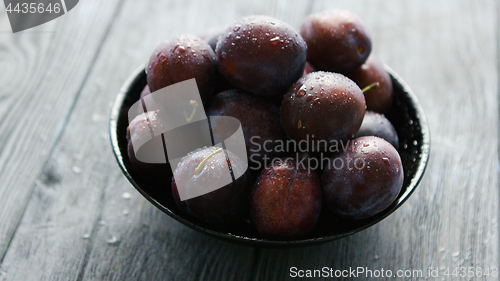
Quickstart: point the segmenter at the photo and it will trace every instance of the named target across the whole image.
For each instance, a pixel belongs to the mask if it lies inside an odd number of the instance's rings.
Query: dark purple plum
[[[264,169],[254,185],[251,195],[251,212],[252,218],[259,233],[271,237],[286,238],[303,236],[313,229],[318,219],[321,209],[321,186],[319,178],[314,171],[308,171],[307,168],[296,165],[296,160],[292,158],[287,158],[273,164]]]
[[[200,38],[204,39],[210,46],[213,49],[214,53],[216,49],[216,45],[222,33],[224,33],[225,29],[223,28],[212,28],[208,30],[207,30],[202,34],[204,35],[200,35]],[[220,92],[234,88],[220,73],[221,72],[217,71],[217,80],[215,89],[215,93],[220,93]]]
[[[245,139],[246,147],[250,166],[254,167],[263,166],[263,157],[266,156],[271,159],[277,156],[276,150],[274,149],[277,144],[276,140],[286,140],[286,135],[280,122],[279,108],[275,105],[258,96],[253,95],[237,89],[233,89],[217,94],[207,112],[207,116],[231,116],[236,118],[240,121]],[[218,134],[215,129],[213,134]]]
[[[361,127],[355,135],[355,137],[370,136],[375,136],[384,139],[393,145],[397,150],[399,147],[399,140],[397,132],[394,127],[388,119],[382,114],[377,113],[372,111],[366,111]]]
[[[172,190],[175,201],[180,210],[207,223],[218,225],[236,221],[243,218],[248,212],[248,198],[251,184],[249,175],[245,172],[246,164],[230,151],[215,147],[208,147],[193,151],[183,158],[174,171],[174,176],[172,180]],[[182,201],[180,196],[179,189],[180,186],[184,187],[187,192],[196,192],[218,184],[223,175],[236,180],[229,183],[220,188],[208,193]]]
[[[147,80],[149,87],[152,92],[176,83],[190,79],[195,78],[202,99],[204,103],[209,100],[214,93],[217,80],[217,69],[215,61],[215,55],[212,49],[204,40],[192,35],[182,35],[162,43],[156,48],[151,56],[146,70],[147,74]]]
[[[385,70],[383,64],[374,55],[370,55],[364,64],[347,76],[351,79],[362,89],[374,83],[379,83],[378,87],[369,90],[364,93],[366,101],[367,109],[373,111],[380,113],[387,113],[391,107],[393,99],[393,87],[391,78],[387,71]]]
[[[371,40],[367,29],[361,19],[356,15],[350,11],[338,9],[333,9],[310,15],[305,18],[300,29],[300,33],[306,42],[308,47],[307,54],[307,59],[316,69],[321,70],[347,74],[362,65],[368,57],[371,51]]]
[[[309,139],[324,140],[345,140],[351,138],[358,130],[362,122],[366,107],[363,93],[359,87],[351,80],[341,74],[325,72],[313,72],[298,80],[290,89],[286,95],[281,106],[281,122],[285,131],[289,137],[297,141]]]
[[[163,163],[147,163],[137,160],[134,150],[133,143],[141,143],[152,138],[150,128],[155,127],[161,128],[165,124],[159,116],[157,111],[151,111],[139,115],[132,120],[127,128],[127,133],[126,137],[127,141],[127,153],[133,170],[140,176],[144,178],[151,178],[152,180],[159,179],[168,181],[172,176],[172,171],[169,164],[167,162]]]
[[[221,36],[216,48],[217,65],[221,74],[235,87],[251,93],[266,96],[282,96],[293,83],[302,76],[306,59],[307,45],[297,31],[289,25],[277,19],[267,16],[247,16],[230,25]]]
[[[396,149],[389,142],[377,137],[369,136],[354,139],[348,149],[334,156],[323,172],[322,179],[324,202],[327,207],[336,214],[353,219],[363,219],[376,215],[388,207],[394,202],[402,188],[404,176],[401,159]]]

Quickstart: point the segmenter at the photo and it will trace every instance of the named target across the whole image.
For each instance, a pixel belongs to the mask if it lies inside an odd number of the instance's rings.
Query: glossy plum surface
[[[387,113],[391,107],[393,100],[393,85],[390,76],[383,66],[379,59],[373,55],[370,55],[365,63],[347,76],[351,79],[362,89],[373,83],[379,83],[379,87],[364,92],[366,101],[367,109],[373,111],[380,113]]]
[[[321,208],[321,188],[320,181],[315,172],[296,165],[295,159],[290,159],[275,163],[264,169],[254,185],[251,196],[251,212],[252,218],[259,233],[272,237],[297,237],[306,234],[312,230],[316,223],[320,214]]]
[[[141,143],[145,140],[151,139],[151,133],[150,128],[156,126],[159,128],[163,127],[165,123],[161,119],[157,111],[151,111],[139,115],[132,120],[127,128],[126,136],[127,142],[127,153],[131,164],[135,171],[141,176],[146,179],[168,181],[172,176],[172,171],[168,163],[147,163],[137,160],[134,150],[133,143]]]
[[[393,145],[397,150],[399,147],[399,140],[398,135],[396,130],[389,120],[382,114],[366,110],[364,118],[361,127],[355,135],[355,137],[370,136],[375,136],[384,139]]]
[[[335,9],[325,11],[307,16],[304,20],[300,29],[300,33],[308,45],[307,56],[307,60],[315,67],[319,70],[335,72],[346,74],[354,70],[363,64],[368,57],[371,51],[371,40],[367,29],[361,19],[355,14],[347,10]]]
[[[236,221],[243,218],[248,212],[248,197],[250,189],[250,179],[245,170],[246,164],[240,159],[229,151],[224,150],[212,156],[201,166],[202,168],[199,172],[196,170],[204,160],[217,150],[217,147],[209,147],[196,150],[190,153],[181,160],[174,172],[174,177],[172,180],[172,193],[176,204],[180,210],[206,223],[214,224],[218,225]],[[227,173],[227,167],[231,175],[235,180],[228,184],[216,190],[187,200],[181,201],[179,194],[177,179],[186,189],[203,189],[217,182],[223,174]]]
[[[354,139],[347,150],[335,155],[331,159],[331,163],[323,172],[322,177],[323,193],[325,205],[333,212],[344,217],[355,219],[364,219],[376,215],[391,205],[397,197],[402,188],[404,176],[403,167],[399,153],[390,143],[380,138],[370,136]]]
[[[294,82],[302,76],[306,59],[307,45],[298,32],[291,26],[277,19],[267,16],[247,16],[231,24],[220,37],[216,49],[217,65],[220,72],[231,84],[238,88],[254,94],[266,96],[282,96]]]
[[[241,123],[246,145],[248,159],[250,166],[255,167],[264,165],[262,158],[266,156],[271,159],[277,155],[274,148],[277,144],[276,140],[285,140],[286,136],[280,123],[279,108],[275,105],[258,96],[247,93],[241,90],[233,89],[217,94],[207,112],[207,116],[231,116],[237,118]],[[217,130],[212,133],[217,134]]]
[[[341,74],[326,72],[313,72],[299,79],[290,89],[286,95],[281,106],[281,121],[285,131],[289,137],[297,141],[309,139],[324,140],[343,140],[348,139],[357,132],[362,122],[366,107],[363,93],[359,87],[351,80]]]
[[[176,83],[190,79],[195,78],[202,99],[204,103],[209,100],[214,93],[217,80],[217,70],[215,62],[215,55],[211,47],[204,40],[192,35],[180,35],[162,43],[155,49],[151,56],[146,70],[147,74],[147,80],[149,87],[152,92]]]

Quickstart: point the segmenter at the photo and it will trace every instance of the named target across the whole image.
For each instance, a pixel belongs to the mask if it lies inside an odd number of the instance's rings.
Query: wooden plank
[[[107,120],[112,100],[123,82],[137,66],[147,60],[151,51],[161,41],[174,35],[186,32],[199,33],[207,28],[226,24],[245,14],[274,12],[283,2],[263,1],[254,8],[248,7],[240,12],[231,2],[209,3],[202,1],[191,1],[184,3],[169,1],[158,1],[139,4],[135,1],[127,1],[122,8],[80,96],[66,128],[45,169],[56,175],[58,180],[49,185],[40,180],[2,266],[6,280],[53,279],[166,279],[188,278],[233,280],[250,279],[254,249],[219,241],[195,232],[172,220],[139,197],[121,174],[113,158],[108,139],[100,137],[107,134]],[[225,8],[206,15],[206,10],[213,6]],[[304,11],[295,5],[293,11],[303,17]],[[131,200],[124,200],[121,194],[131,194]]]
[[[481,268],[498,267],[498,201],[498,75],[497,63],[498,53],[498,1],[385,1],[316,1],[312,11],[335,7],[347,8],[360,15],[371,31],[374,43],[373,52],[402,76],[418,96],[427,114],[431,128],[431,159],[423,181],[409,200],[395,213],[377,225],[355,235],[320,246],[288,250],[262,250],[258,256],[254,280],[282,280],[289,276],[291,266],[301,269],[321,269],[325,266],[335,269],[366,267],[373,270],[390,269],[395,275],[397,270],[426,270],[430,267],[439,268],[440,280],[449,280],[443,275],[449,267],[450,273],[457,267]],[[497,280],[483,277],[470,277],[468,280]]]
[[[104,2],[85,1],[69,13],[52,22],[20,33],[12,34],[5,12],[0,13],[0,69],[2,73],[0,80],[0,261],[1,261],[32,194],[36,178],[49,185],[59,180],[59,176],[46,169],[40,177],[43,167],[67,120],[67,116],[71,109],[87,74],[113,15],[117,1],[113,0]]]
[[[257,250],[218,241],[190,230],[162,214],[137,194],[125,180],[114,163],[106,136],[109,105],[122,82],[139,63],[145,61],[156,44],[172,35],[187,32],[198,33],[209,27],[223,25],[243,14],[252,13],[274,14],[297,27],[300,23],[299,11],[307,11],[307,2],[288,4],[284,1],[263,1],[255,4],[190,1],[179,3],[161,1],[142,3],[126,1],[88,79],[63,134],[34,190],[33,196],[0,269],[0,280],[93,279],[202,279],[213,280],[256,279],[260,280],[285,279],[292,265],[302,269],[316,269],[327,266],[337,269],[360,266],[376,269],[425,269],[429,266],[449,267],[458,266],[498,266],[498,178],[497,174],[498,120],[498,71],[492,57],[497,57],[496,30],[495,6],[493,1],[432,1],[409,2],[391,1],[372,1],[360,4],[351,1],[317,2],[312,11],[334,6],[352,9],[365,20],[373,34],[376,53],[405,79],[419,96],[428,115],[432,132],[432,150],[431,161],[424,180],[410,200],[394,214],[376,226],[347,238],[319,246],[287,250]],[[198,13],[212,10],[216,8],[211,15]],[[298,17],[287,18],[295,10]]]

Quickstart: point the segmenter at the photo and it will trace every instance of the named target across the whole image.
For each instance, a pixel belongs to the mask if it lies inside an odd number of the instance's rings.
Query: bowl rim
[[[151,203],[160,210],[179,222],[195,230],[223,240],[255,246],[273,247],[294,246],[307,246],[327,242],[351,235],[366,229],[378,223],[396,211],[410,196],[413,193],[420,182],[426,169],[430,155],[430,129],[426,115],[417,97],[403,79],[384,63],[384,68],[395,82],[399,83],[403,91],[408,96],[410,104],[415,111],[415,115],[419,122],[422,136],[421,155],[416,171],[414,175],[403,194],[398,197],[392,205],[380,213],[373,219],[359,227],[343,233],[313,238],[290,240],[275,240],[259,238],[254,238],[208,229],[192,222],[178,215],[162,204],[153,198],[137,184],[128,171],[125,165],[123,156],[121,153],[118,141],[118,121],[123,104],[130,90],[141,78],[145,71],[144,64],[139,67],[129,76],[120,89],[113,102],[110,115],[109,127],[110,139],[113,152],[118,165],[125,176],[135,189]]]

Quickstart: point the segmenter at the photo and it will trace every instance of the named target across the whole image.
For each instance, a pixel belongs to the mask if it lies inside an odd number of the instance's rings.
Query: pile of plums
[[[179,209],[186,214],[206,224],[228,225],[250,219],[260,234],[271,239],[293,239],[302,237],[313,230],[321,212],[354,220],[366,219],[381,212],[392,204],[402,189],[403,181],[403,168],[398,149],[398,135],[391,123],[384,115],[392,107],[393,91],[391,77],[384,69],[383,65],[371,52],[372,47],[369,33],[361,19],[350,11],[336,9],[313,14],[305,18],[299,31],[275,18],[261,15],[244,17],[225,28],[203,36],[183,35],[171,39],[159,45],[154,51],[146,68],[147,86],[141,94],[141,98],[164,87],[189,79],[195,78],[207,116],[231,116],[240,120],[246,144],[248,159],[241,159],[226,148],[209,147],[199,148],[185,155],[172,173],[168,163],[157,164],[142,163],[135,158],[132,143],[135,139],[149,138],[150,127],[162,125],[157,112],[147,112],[138,116],[131,122],[127,131],[128,153],[133,169],[142,176],[164,179]],[[178,187],[181,180],[183,188],[201,188],[217,180],[228,169],[233,182],[217,190],[186,200],[180,200]],[[178,107],[192,110],[193,104],[187,101]],[[300,143],[303,150],[298,151],[297,146],[282,148],[293,142]],[[326,165],[311,167],[312,160]],[[330,149],[335,143],[338,149],[334,151]]]

